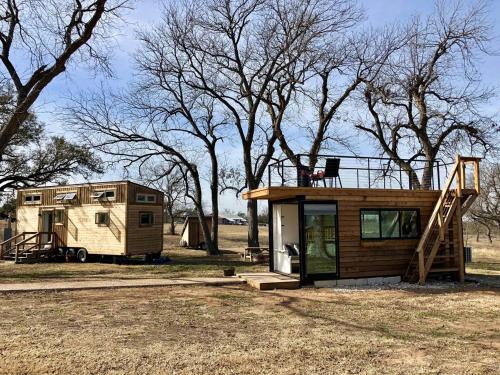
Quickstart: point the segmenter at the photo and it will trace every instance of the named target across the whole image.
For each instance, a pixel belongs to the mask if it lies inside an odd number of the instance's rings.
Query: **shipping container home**
[[[163,192],[128,181],[118,181],[21,189],[17,191],[17,208],[16,235],[0,245],[0,257],[15,259],[19,262],[45,258],[55,254],[64,255],[75,255],[79,261],[84,262],[92,255],[132,256],[137,255],[159,255],[163,247]]]
[[[283,159],[269,166],[267,186],[245,192],[243,198],[248,199],[266,200],[268,204],[269,226],[270,271],[297,277],[302,284],[328,285],[328,281],[343,279],[380,279],[384,277],[398,277],[423,284],[430,274],[450,277],[464,281],[462,217],[479,193],[479,158],[457,157],[455,162],[436,161],[433,165],[419,160],[407,161],[412,167],[412,173],[389,158],[382,158],[320,155],[318,162],[312,168],[308,155],[297,155],[298,163]]]

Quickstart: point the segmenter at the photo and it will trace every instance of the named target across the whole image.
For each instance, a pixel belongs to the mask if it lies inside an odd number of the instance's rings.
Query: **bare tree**
[[[104,92],[74,99],[73,104],[67,110],[67,120],[79,134],[86,144],[90,145],[98,150],[119,160],[125,164],[125,168],[138,167],[140,171],[148,163],[157,163],[160,159],[165,165],[164,175],[168,175],[177,170],[181,173],[186,195],[193,203],[200,221],[208,254],[218,254],[217,230],[218,226],[218,186],[217,157],[208,159],[210,172],[216,178],[211,180],[212,197],[217,199],[212,202],[215,228],[211,233],[205,220],[206,214],[203,205],[203,177],[200,169],[207,163],[204,152],[214,153],[218,138],[216,129],[224,125],[224,119],[212,117],[213,103],[211,98],[200,96],[183,96],[182,100],[168,95],[169,91],[150,90],[140,86],[137,91],[120,97]]]
[[[468,215],[474,222],[482,226],[486,229],[488,238],[491,244],[492,240],[491,232],[493,227],[499,230],[500,228],[500,163],[493,163],[491,164],[483,164],[481,171],[481,191],[479,196],[469,210]]]
[[[165,199],[164,203],[166,218],[169,222],[169,234],[172,235],[176,234],[175,229],[176,219],[186,215],[189,208],[186,198],[187,193],[184,178],[185,174],[177,168],[173,169],[169,166],[162,163],[160,164],[144,168],[140,171],[139,176],[140,180],[146,182],[146,184],[164,193]]]
[[[0,157],[4,153],[9,143],[29,116],[29,110],[43,91],[52,80],[66,70],[67,65],[77,54],[86,59],[93,59],[103,66],[107,65],[107,56],[97,49],[98,40],[105,37],[111,21],[117,16],[117,11],[128,0],[77,0],[73,1],[45,0],[3,0],[0,4],[0,78],[2,82],[11,84],[15,91],[15,107],[9,119],[0,129]]]
[[[305,1],[259,0],[196,0],[182,5],[174,4],[168,7],[161,25],[151,32],[165,45],[163,56],[170,68],[174,67],[187,85],[216,99],[221,112],[226,113],[233,127],[233,133],[242,145],[242,157],[247,189],[255,189],[260,185],[267,166],[274,154],[277,137],[274,129],[279,128],[291,99],[297,82],[290,80],[290,71],[303,72],[301,65],[311,63],[301,59],[312,45],[313,38],[319,33],[326,33],[330,25],[323,13],[330,14],[333,7],[349,7],[348,2],[341,0],[309,0]],[[247,206],[249,227],[248,232],[248,242],[250,246],[258,246],[257,202],[249,199]],[[272,108],[272,116],[268,116],[269,97],[278,85],[283,96],[278,105]]]
[[[435,13],[425,20],[415,16],[408,25],[401,28],[400,39],[405,45],[393,53],[375,80],[365,83],[363,97],[368,113],[368,120],[362,119],[355,126],[374,140],[383,153],[394,159],[398,166],[408,173],[415,187],[429,189],[431,185],[434,162],[438,156],[450,156],[461,149],[469,148],[470,152],[485,152],[495,145],[497,125],[492,117],[486,114],[483,108],[492,97],[493,91],[481,86],[481,78],[477,68],[478,57],[489,52],[488,45],[492,38],[492,29],[488,17],[488,7],[481,1],[466,5],[462,2],[443,2],[437,2]],[[421,181],[410,162],[418,158],[426,159]]]

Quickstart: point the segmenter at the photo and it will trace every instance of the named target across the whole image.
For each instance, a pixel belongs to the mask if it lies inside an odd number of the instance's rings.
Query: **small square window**
[[[99,225],[109,225],[109,213],[107,212],[97,212],[95,215],[95,223]]]
[[[141,212],[139,216],[139,222],[140,226],[150,226],[154,224],[154,214],[151,212]]]
[[[145,226],[153,225],[154,223],[154,214],[151,212],[141,212],[140,215],[140,225]]]

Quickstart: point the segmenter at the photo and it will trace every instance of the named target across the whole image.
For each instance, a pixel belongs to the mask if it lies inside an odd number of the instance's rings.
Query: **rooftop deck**
[[[440,159],[431,164],[424,160],[420,159],[405,160],[399,163],[390,158],[376,157],[366,157],[347,155],[319,155],[315,158],[305,154],[297,154],[294,161],[288,158],[280,159],[268,166],[267,187],[279,186],[284,187],[319,187],[367,189],[441,190],[455,161],[446,162]],[[332,171],[339,176],[336,178],[330,177]],[[336,170],[332,170],[332,164]]]

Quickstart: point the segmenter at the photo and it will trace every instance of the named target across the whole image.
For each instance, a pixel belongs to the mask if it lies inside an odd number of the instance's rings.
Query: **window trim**
[[[110,222],[110,215],[109,211],[99,211],[95,213],[95,224],[99,226],[109,226]],[[103,214],[107,215],[107,219],[104,223],[102,222],[98,222],[98,215],[101,215],[99,214]]]
[[[140,211],[139,214],[139,227],[151,227],[155,225],[155,216],[153,211]],[[151,223],[147,224],[142,224],[141,221],[141,216],[143,215],[146,214],[151,215],[152,220]]]
[[[397,208],[377,208],[361,208],[359,216],[360,224],[360,237],[361,241],[375,241],[398,240],[410,240],[419,239],[421,236],[421,227],[420,212],[420,208],[409,207]],[[382,227],[381,212],[383,211],[395,211],[399,212],[398,216],[399,226],[399,237],[383,237]],[[364,211],[377,211],[379,218],[379,229],[380,237],[363,237],[362,215]],[[407,237],[403,237],[401,234],[401,219],[402,215],[400,214],[404,211],[415,211],[417,214],[417,236]]]
[[[146,193],[137,193],[136,196],[136,203],[147,204],[156,204],[157,202],[157,196],[156,194]],[[148,201],[148,197],[154,197],[154,200],[152,201]],[[144,196],[144,200],[139,200],[139,196]]]
[[[42,204],[42,193],[28,193],[24,195],[24,199],[23,201],[25,205],[38,205]],[[35,197],[39,197],[39,199],[38,200],[32,199]],[[29,200],[26,198],[30,197],[31,199]]]

